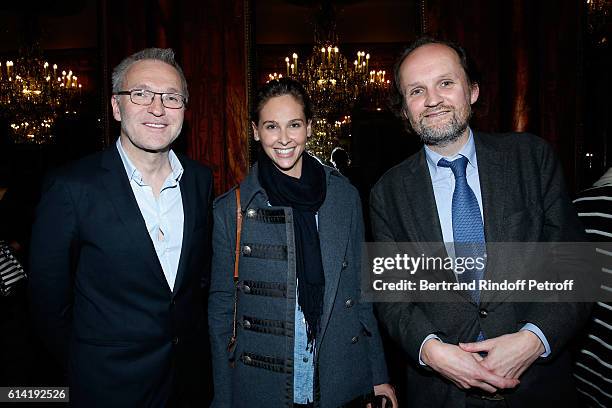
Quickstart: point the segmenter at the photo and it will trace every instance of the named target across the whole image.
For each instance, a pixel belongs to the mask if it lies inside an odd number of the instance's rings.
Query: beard
[[[466,108],[457,111],[452,105],[443,105],[423,112],[417,121],[413,116],[408,115],[409,122],[413,130],[420,138],[423,143],[429,146],[434,146],[445,147],[460,138],[468,126],[471,115],[471,106],[468,104]],[[447,118],[445,122],[437,123],[439,124],[429,125],[424,122],[428,119],[424,116],[441,110],[445,110],[449,111],[450,118]]]

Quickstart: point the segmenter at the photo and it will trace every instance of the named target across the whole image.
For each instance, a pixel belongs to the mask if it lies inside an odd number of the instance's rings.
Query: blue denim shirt
[[[313,395],[314,363],[314,356],[312,352],[307,349],[307,338],[305,320],[304,315],[297,302],[297,292],[296,294],[295,321],[294,365],[294,403],[305,404],[314,400]]]
[[[314,401],[313,392],[314,387],[313,383],[314,377],[314,356],[312,352],[307,350],[307,338],[305,317],[298,304],[297,287],[296,283],[295,327],[294,338],[295,338],[294,347],[294,403],[303,404]],[[318,214],[316,214],[315,219],[318,227]]]

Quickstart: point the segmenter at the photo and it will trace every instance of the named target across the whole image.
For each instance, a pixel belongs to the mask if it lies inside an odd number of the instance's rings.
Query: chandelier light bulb
[[[370,70],[369,63],[371,55],[364,50],[355,51],[357,59],[353,63],[353,68],[349,60],[340,53],[338,37],[335,31],[335,24],[330,33],[315,24],[314,35],[315,41],[310,55],[304,56],[298,69],[297,53],[292,52],[285,58],[286,74],[302,83],[315,103],[315,116],[319,118],[313,123],[312,136],[308,140],[306,147],[309,152],[323,160],[328,160],[333,148],[338,145],[341,136],[350,135],[350,130],[345,126],[350,126],[350,121],[346,115],[354,106],[357,100],[362,99],[370,101],[368,105],[374,109],[380,105],[379,101],[386,98],[386,82],[382,81],[382,73],[378,77],[375,70]]]
[[[11,124],[10,132],[17,143],[29,143],[42,144],[53,140],[52,128],[58,116],[65,111],[76,112],[76,97],[81,95],[77,90],[82,88],[72,70],[62,71],[62,78],[57,74],[58,66],[53,64],[53,73],[50,72],[50,63],[42,58],[42,51],[38,49],[25,49],[20,49],[16,63],[8,59],[5,64],[6,72],[0,64],[0,103],[4,107],[0,112]],[[57,77],[57,82],[52,79]]]

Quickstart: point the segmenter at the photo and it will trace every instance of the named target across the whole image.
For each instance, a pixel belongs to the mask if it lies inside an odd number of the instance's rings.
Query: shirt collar
[[[117,138],[116,145],[127,175],[129,180],[133,180],[140,185],[146,185],[143,179],[142,175],[130,160],[121,143],[120,138]],[[175,184],[179,182],[183,174],[184,170],[180,161],[174,152],[170,149],[168,157],[172,172],[172,179],[175,183]]]
[[[449,161],[455,160],[460,156],[465,156],[468,160],[468,165],[477,170],[476,150],[473,135],[471,128],[468,127],[469,135],[468,140],[458,153],[451,157],[443,156],[431,149],[426,144],[424,147],[427,161],[433,176],[437,175],[439,167],[437,165],[440,159],[444,158]]]
[[[182,177],[184,170],[184,169],[180,161],[175,153],[170,148],[168,157],[172,171],[172,177],[175,182],[178,183]]]

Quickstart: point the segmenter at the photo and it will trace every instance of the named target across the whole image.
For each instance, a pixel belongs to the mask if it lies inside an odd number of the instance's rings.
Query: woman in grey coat
[[[298,82],[288,79],[270,82],[259,91],[252,120],[255,138],[261,145],[257,163],[240,186],[239,192],[242,221],[239,257],[235,255],[237,219],[236,188],[221,196],[214,202],[213,263],[209,305],[209,327],[211,339],[215,393],[212,407],[367,407],[375,394],[384,396],[396,404],[394,392],[389,385],[381,340],[371,305],[360,301],[360,264],[363,223],[358,193],[342,175],[322,164],[305,152],[306,141],[311,132],[312,109],[307,94]],[[234,284],[234,259],[239,263],[238,276]],[[235,342],[230,345],[236,319]]]

